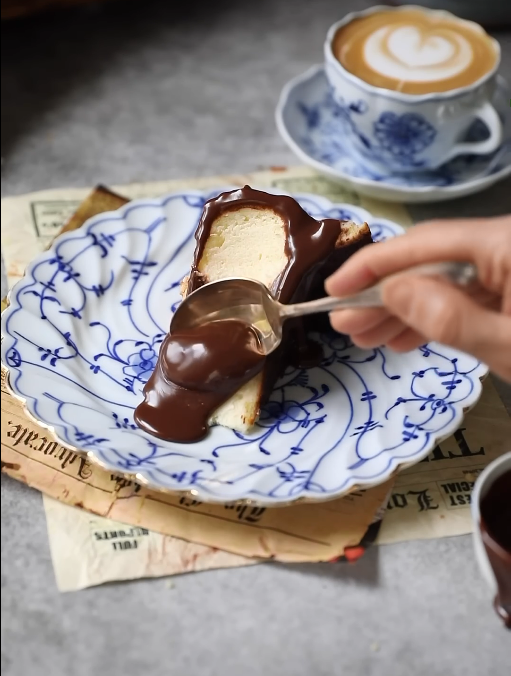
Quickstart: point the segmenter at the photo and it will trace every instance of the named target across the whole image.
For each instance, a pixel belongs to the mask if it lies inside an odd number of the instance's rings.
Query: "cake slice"
[[[372,242],[368,224],[358,225],[352,222],[333,219],[317,221],[306,213],[294,199],[287,196],[269,194],[246,187],[225,193],[206,203],[196,234],[196,247],[190,275],[183,280],[182,291],[183,297],[205,284],[228,277],[245,277],[263,282],[282,303],[302,302],[324,296],[323,281],[359,248]],[[276,380],[290,363],[298,364],[307,344],[306,333],[309,327],[303,319],[287,321],[283,340],[279,349],[267,358],[263,370],[220,406],[209,419],[209,425],[218,424],[244,433],[256,423],[261,407],[271,390]]]

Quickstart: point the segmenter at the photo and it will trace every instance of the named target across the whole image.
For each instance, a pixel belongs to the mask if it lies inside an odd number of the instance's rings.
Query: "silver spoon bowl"
[[[257,281],[243,278],[227,278],[204,285],[185,298],[174,314],[170,328],[171,333],[188,329],[211,322],[229,319],[239,320],[252,326],[259,338],[261,350],[264,354],[269,354],[277,348],[282,339],[282,329],[284,321],[288,318],[349,308],[382,307],[381,283],[346,298],[327,297],[303,303],[284,305],[276,300],[265,285]],[[399,275],[410,273],[446,277],[450,282],[465,287],[477,279],[477,272],[474,266],[466,263],[448,262],[411,268]]]

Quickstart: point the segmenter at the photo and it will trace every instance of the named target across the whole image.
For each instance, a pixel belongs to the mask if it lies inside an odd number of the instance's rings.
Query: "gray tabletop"
[[[357,565],[266,565],[182,576],[170,590],[162,579],[112,585],[71,594],[59,595],[54,582],[40,494],[2,475],[2,670],[5,676],[88,676],[94,673],[161,676],[273,675],[447,676],[501,675],[511,660],[511,638],[496,621],[487,589],[475,567],[470,536],[372,548]],[[232,0],[168,3],[145,0],[41,17],[2,26],[2,192],[7,195],[51,187],[92,185],[244,171],[296,162],[276,133],[272,114],[280,89],[287,80],[321,59],[321,45],[328,26],[349,10],[373,4],[362,0],[262,0],[250,4]],[[482,194],[456,202],[411,209],[414,217],[491,215],[511,211],[511,184],[509,180]],[[503,47],[503,72],[511,73],[511,33],[496,34]],[[509,402],[510,390],[500,386]]]

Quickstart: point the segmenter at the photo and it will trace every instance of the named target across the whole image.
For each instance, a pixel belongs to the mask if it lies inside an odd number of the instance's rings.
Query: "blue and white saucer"
[[[402,202],[429,202],[447,200],[472,194],[487,188],[511,174],[511,109],[509,102],[511,95],[509,87],[503,78],[498,76],[494,102],[504,124],[504,142],[498,150],[489,155],[467,155],[458,157],[434,171],[411,174],[393,174],[380,167],[371,167],[361,161],[352,150],[347,136],[342,133],[342,116],[338,116],[338,108],[332,97],[323,65],[314,67],[288,83],[282,91],[276,112],[276,121],[280,134],[300,160],[322,173],[341,182],[359,193],[379,199]],[[487,135],[486,127],[477,120],[469,132],[470,140],[479,140]]]
[[[255,428],[246,435],[216,426],[203,441],[193,444],[176,444],[151,437],[135,425],[132,412],[142,399],[142,390],[151,373],[172,314],[180,301],[179,286],[192,260],[196,227],[206,200],[219,193],[215,192],[185,191],[159,199],[134,201],[115,212],[100,214],[75,231],[63,234],[28,267],[25,277],[10,291],[10,305],[2,316],[2,362],[8,370],[11,391],[24,402],[27,411],[65,445],[81,451],[112,472],[131,475],[154,490],[191,491],[199,500],[222,502],[247,499],[272,506],[300,499],[323,500],[384,482],[398,470],[421,460],[460,425],[465,411],[477,402],[486,368],[474,358],[432,343],[401,356],[386,349],[360,350],[339,334],[323,334],[324,360],[319,367],[307,371],[289,368],[277,384]],[[315,218],[340,218],[367,222],[376,241],[403,233],[402,227],[348,204],[333,204],[323,197],[301,194],[294,197]],[[55,445],[49,433],[24,440],[37,454],[54,453]]]

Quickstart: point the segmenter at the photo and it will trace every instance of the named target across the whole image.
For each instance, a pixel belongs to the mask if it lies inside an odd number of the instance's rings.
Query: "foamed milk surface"
[[[364,46],[364,58],[368,66],[374,71],[391,79],[421,82],[432,82],[454,77],[464,72],[470,65],[474,57],[473,47],[465,37],[453,31],[444,28],[438,35],[423,35],[419,28],[411,26],[381,27],[366,39]]]

